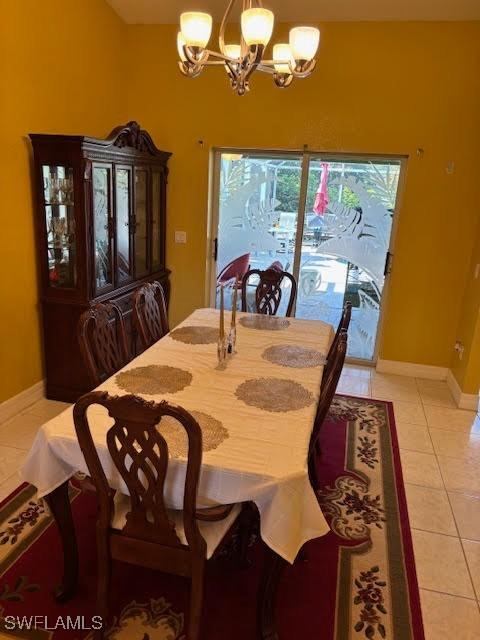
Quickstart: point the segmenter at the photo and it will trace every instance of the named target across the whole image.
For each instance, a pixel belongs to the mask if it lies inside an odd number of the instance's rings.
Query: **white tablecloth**
[[[198,499],[198,507],[254,500],[261,514],[261,537],[270,547],[289,562],[293,562],[302,544],[308,540],[326,534],[329,530],[309,482],[307,468],[307,451],[318,398],[323,367],[293,368],[271,363],[260,356],[266,348],[278,344],[297,345],[315,349],[325,354],[333,338],[333,327],[318,321],[289,319],[289,328],[275,331],[246,328],[237,322],[237,354],[229,359],[226,369],[222,371],[217,368],[216,344],[198,345],[186,344],[167,336],[131,362],[122,371],[154,364],[162,364],[188,370],[192,375],[192,383],[181,391],[160,396],[139,394],[149,400],[165,399],[188,410],[206,413],[220,421],[228,431],[228,437],[215,449],[204,452]],[[42,426],[22,470],[24,479],[37,487],[40,497],[52,491],[78,471],[88,473],[75,433],[71,407]],[[235,390],[245,380],[260,377],[275,377],[296,381],[312,393],[316,400],[306,408],[282,413],[266,411],[244,403],[236,397]],[[128,493],[114,465],[106,447],[106,432],[112,422],[103,407],[95,406],[89,409],[89,419],[94,440],[111,486]],[[167,501],[172,508],[182,508],[185,462],[171,459],[169,466],[168,484],[166,489]],[[218,326],[219,311],[212,309],[199,309],[179,326],[201,325]],[[117,395],[125,394],[113,376],[97,388]]]

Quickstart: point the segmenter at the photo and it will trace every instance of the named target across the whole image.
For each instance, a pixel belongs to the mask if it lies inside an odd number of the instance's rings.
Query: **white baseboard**
[[[442,367],[405,362],[380,359],[378,359],[376,369],[378,372],[422,378],[436,380],[446,380],[449,369]]]
[[[463,393],[456,379],[451,370],[448,371],[448,372],[446,381],[456,403],[459,408],[477,411],[479,410],[479,396],[476,394],[469,394]]]
[[[442,367],[405,362],[379,359],[376,366],[378,372],[395,374],[434,380],[445,380],[458,407],[464,409],[479,411],[479,396],[475,394],[469,394],[463,393],[458,383],[451,370],[445,367]]]
[[[25,390],[1,403],[0,404],[0,424],[13,417],[20,412],[24,410],[29,406],[44,397],[44,380],[41,380]]]

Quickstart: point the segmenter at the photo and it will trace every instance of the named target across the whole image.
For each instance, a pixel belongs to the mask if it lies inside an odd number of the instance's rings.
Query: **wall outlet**
[[[175,231],[175,243],[186,244],[187,240],[187,235],[185,231]]]
[[[458,354],[460,360],[462,359],[465,347],[464,346],[462,342],[457,340],[455,343],[454,348],[454,349]]]
[[[479,279],[478,278],[480,274],[480,263],[477,263],[475,268],[474,277],[475,279]]]

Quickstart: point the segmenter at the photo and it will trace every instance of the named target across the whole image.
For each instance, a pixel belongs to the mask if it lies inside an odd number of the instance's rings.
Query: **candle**
[[[224,333],[224,287],[225,286],[221,285],[220,290],[220,338],[223,339],[225,334]]]
[[[238,280],[238,276],[235,280],[235,282],[232,297],[232,304],[231,325],[233,327],[235,327],[236,319],[237,302]]]

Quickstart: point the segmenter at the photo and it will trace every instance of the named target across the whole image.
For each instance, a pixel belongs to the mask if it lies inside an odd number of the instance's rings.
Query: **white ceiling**
[[[457,20],[480,20],[480,0],[264,0],[263,5],[275,12],[276,20],[284,22],[315,21],[362,21]],[[220,21],[228,0],[106,0],[126,23],[137,24],[178,23],[178,18],[181,12],[187,10],[200,10],[210,12],[216,21]],[[241,0],[237,0],[237,4],[241,6]]]

